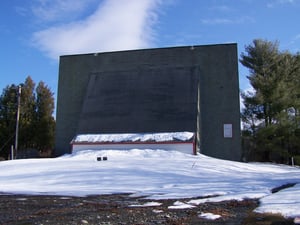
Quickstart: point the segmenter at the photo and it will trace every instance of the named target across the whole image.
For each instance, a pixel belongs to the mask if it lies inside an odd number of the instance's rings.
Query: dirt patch
[[[262,225],[281,224],[294,224],[292,220],[285,219],[279,215],[258,214],[252,212],[258,205],[258,200],[230,201],[226,201],[218,203],[208,203],[202,204],[186,209],[170,209],[169,206],[173,206],[176,201],[187,202],[192,199],[163,200],[155,201],[156,206],[141,207],[152,201],[141,198],[134,198],[124,194],[117,195],[103,195],[83,197],[46,196],[8,195],[0,195],[0,224],[11,225],[9,224],[20,225],[30,224],[57,225],[99,224],[106,225],[145,225],[168,224],[173,225],[196,224],[208,225],[221,224],[230,224],[234,225],[239,224],[249,225],[256,224]],[[214,220],[206,219],[201,217],[201,213],[210,213],[222,216],[218,219]]]

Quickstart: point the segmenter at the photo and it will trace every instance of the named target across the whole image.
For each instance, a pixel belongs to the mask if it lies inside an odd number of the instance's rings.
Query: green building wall
[[[60,155],[70,152],[70,142],[75,135],[80,134],[165,132],[190,131],[197,133],[199,149],[201,153],[222,159],[241,160],[239,94],[237,48],[237,44],[221,44],[219,45],[189,46],[126,51],[60,56],[56,127],[55,154]]]

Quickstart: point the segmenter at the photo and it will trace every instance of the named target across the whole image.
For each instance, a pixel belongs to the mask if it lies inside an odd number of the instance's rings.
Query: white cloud
[[[254,21],[254,19],[250,17],[242,17],[240,18],[232,19],[224,18],[220,18],[206,19],[202,19],[201,22],[202,24],[211,25],[220,25],[236,24],[253,23]]]
[[[291,52],[296,53],[300,52],[299,47],[300,38],[300,34],[295,35],[294,38],[293,36],[289,42],[287,47],[289,48]]]
[[[209,9],[221,12],[229,12],[234,11],[233,8],[230,7],[225,5],[219,5],[219,4],[216,6],[214,6]]]
[[[277,5],[288,4],[292,4],[296,2],[296,0],[278,0],[274,1],[274,0],[267,4],[267,7],[270,8],[275,7]]]
[[[149,47],[152,43],[154,36],[153,25],[156,20],[157,8],[160,3],[158,0],[106,0],[100,4],[93,14],[81,20],[50,27],[46,29],[38,31],[33,34],[33,41],[35,46],[52,58],[57,59],[59,55],[106,51],[123,50],[128,49]],[[61,10],[64,11],[66,5],[62,4]],[[68,4],[74,4],[67,0]],[[74,8],[75,12],[77,7]],[[59,11],[57,7],[56,11]]]
[[[292,39],[292,43],[294,44],[295,42],[300,40],[300,34],[295,35]]]
[[[95,0],[35,0],[31,6],[31,10],[36,19],[37,20],[41,22],[57,22],[57,21],[69,19],[70,20],[76,18],[80,13],[84,12],[89,5],[92,5],[90,4],[97,1]]]

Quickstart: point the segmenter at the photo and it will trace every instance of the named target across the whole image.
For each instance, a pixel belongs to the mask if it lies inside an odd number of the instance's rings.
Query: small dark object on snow
[[[107,156],[103,156],[105,157],[97,157],[97,161],[102,161],[100,160],[107,161],[108,160]]]

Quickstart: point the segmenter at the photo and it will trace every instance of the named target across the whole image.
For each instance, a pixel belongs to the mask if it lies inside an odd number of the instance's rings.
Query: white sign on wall
[[[232,138],[232,124],[224,124],[223,132],[224,136],[224,138]]]

